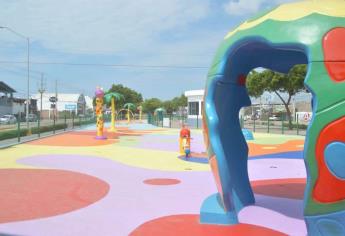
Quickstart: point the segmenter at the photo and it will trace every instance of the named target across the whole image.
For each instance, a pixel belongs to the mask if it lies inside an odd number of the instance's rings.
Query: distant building
[[[12,88],[6,84],[4,82],[0,81],[0,116],[7,114],[12,114],[13,98],[13,93],[17,92]]]
[[[0,116],[8,114],[12,114],[17,116],[25,117],[26,111],[26,102],[27,100],[23,98],[17,98],[12,94],[16,93],[16,91],[5,83],[1,81],[0,82]],[[36,114],[37,112],[37,106],[36,102],[38,102],[34,99],[30,99],[29,108],[29,113],[32,114]]]
[[[191,91],[187,91],[183,94],[187,97],[188,105],[188,110],[187,121],[189,126],[192,127],[201,127],[202,121],[202,108],[203,104],[204,90],[189,90]]]
[[[241,110],[238,116],[251,116],[255,114],[260,116],[262,111],[265,110],[269,111],[270,113],[285,112],[285,108],[279,98],[276,94],[272,93],[265,92],[260,98],[251,98],[252,106]],[[191,90],[189,91],[185,91],[184,95],[187,97],[188,103],[188,110],[187,121],[189,126],[194,127],[198,126],[201,127],[202,117],[202,110],[204,95],[204,90]],[[294,117],[296,112],[311,112],[311,99],[312,95],[310,93],[302,92],[295,95],[290,103],[289,107]],[[287,94],[282,94],[283,99],[286,99]]]
[[[28,101],[24,98],[13,98],[12,113],[10,114],[13,114],[17,116],[17,117],[20,115],[22,119],[25,118],[26,114],[26,101]],[[37,100],[32,98],[30,99],[29,108],[29,114],[37,114]]]
[[[89,97],[82,94],[74,94],[58,93],[56,107],[58,114],[63,112],[72,114],[77,115],[85,115],[88,110],[92,109],[92,99]],[[43,93],[42,98],[42,112],[41,114],[42,118],[53,118],[55,109],[54,104],[50,99],[55,97],[55,93]],[[37,105],[39,111],[41,108],[41,95],[36,93],[33,97],[37,99]]]

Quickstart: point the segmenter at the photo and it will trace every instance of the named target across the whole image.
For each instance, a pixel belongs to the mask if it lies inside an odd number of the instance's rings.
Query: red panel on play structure
[[[345,28],[340,27],[331,30],[324,36],[323,43],[325,65],[327,69],[329,74],[333,80],[337,82],[341,82],[345,81]]]
[[[325,160],[324,151],[327,145],[331,143],[336,141],[341,142],[345,142],[345,117],[343,117],[335,121],[326,126],[321,132],[316,145],[316,157],[318,168],[318,176],[313,192],[313,198],[317,201],[324,203],[330,203],[340,201],[345,199],[345,181],[338,178],[331,173],[327,167]],[[342,156],[338,158],[343,158]]]
[[[242,74],[238,76],[238,81],[237,81],[240,86],[245,86],[246,84],[246,76]]]

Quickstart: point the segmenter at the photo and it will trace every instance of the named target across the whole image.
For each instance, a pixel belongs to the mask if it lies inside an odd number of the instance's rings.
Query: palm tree
[[[135,109],[135,105],[132,103],[126,103],[125,105],[124,103],[124,108],[127,109],[127,115],[128,125],[130,122],[130,109]]]
[[[107,104],[111,104],[112,113],[111,114],[111,128],[108,130],[111,132],[115,132],[116,130],[115,125],[116,107],[115,102],[120,100],[125,98],[124,97],[122,94],[115,92],[108,92],[104,97]]]

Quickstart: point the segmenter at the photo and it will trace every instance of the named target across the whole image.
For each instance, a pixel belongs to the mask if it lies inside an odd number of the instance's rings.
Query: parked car
[[[245,115],[243,118],[244,121],[246,121],[250,120],[251,116],[249,115]]]
[[[269,117],[269,120],[272,121],[280,121],[281,119],[282,118],[276,115],[271,115],[273,116]]]
[[[36,122],[37,120],[37,116],[34,114],[28,114],[28,121],[31,122]]]
[[[3,124],[13,124],[17,122],[17,120],[15,116],[13,115],[2,115],[4,116],[0,117],[0,123]]]

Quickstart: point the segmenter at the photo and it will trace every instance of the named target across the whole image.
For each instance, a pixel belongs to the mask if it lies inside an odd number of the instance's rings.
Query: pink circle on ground
[[[85,207],[102,199],[109,192],[109,185],[105,182],[95,177],[70,171],[46,169],[0,169],[0,223],[12,222],[35,219],[53,216],[69,212]]]
[[[161,178],[156,178],[152,179],[147,179],[142,182],[149,185],[175,185],[181,183],[181,181],[177,179]]]

